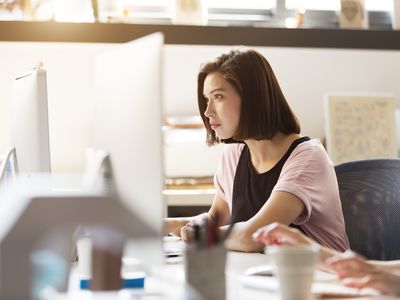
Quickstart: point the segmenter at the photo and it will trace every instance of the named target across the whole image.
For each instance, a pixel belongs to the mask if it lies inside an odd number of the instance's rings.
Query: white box
[[[207,146],[206,141],[206,130],[203,128],[184,129],[164,128],[164,167],[166,177],[196,177],[213,176],[217,168],[218,164],[224,145],[217,145],[210,147]]]

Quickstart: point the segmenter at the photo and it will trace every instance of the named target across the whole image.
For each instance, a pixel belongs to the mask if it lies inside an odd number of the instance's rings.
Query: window
[[[237,23],[242,25],[248,22],[252,25],[256,22],[260,22],[271,21],[276,5],[276,0],[206,0],[208,11],[208,21],[211,25],[224,23]]]
[[[118,19],[122,18],[126,21],[150,23],[155,21],[158,23],[163,22],[170,23],[174,17],[174,13],[176,1],[174,0],[107,0],[99,0],[100,18],[102,21],[113,20],[117,21]],[[216,24],[237,22],[239,23],[265,21],[270,19],[276,4],[276,0],[198,0],[207,6],[209,24]],[[194,0],[186,0],[189,2]]]
[[[118,22],[123,21],[128,22],[151,23],[169,23],[172,17],[174,0],[102,0],[98,0],[99,6],[99,20],[105,22],[109,21],[112,22]]]
[[[322,0],[324,1],[318,0],[286,0],[286,9],[297,9],[301,7],[307,10],[322,10],[326,11],[327,10],[336,11],[340,9],[340,0]],[[392,7],[393,0],[365,0],[366,9],[369,11],[391,11]]]
[[[296,9],[303,8],[307,10],[320,10],[324,11],[335,10],[339,10],[340,6],[340,1],[336,0],[325,0],[321,1],[315,0],[286,0],[286,5],[284,6],[288,9]]]
[[[289,18],[293,18],[299,8],[304,8],[306,11],[304,22],[304,27],[333,28],[338,28],[338,22],[337,12],[340,8],[340,0],[237,0],[181,0],[188,3],[200,1],[207,7],[207,17],[209,25],[230,25],[255,26],[285,26],[285,22]],[[174,20],[176,0],[98,0],[100,10],[102,7],[105,14],[100,14],[100,21],[122,21],[138,23],[164,23],[169,24]],[[391,28],[391,23],[390,12],[392,4],[392,0],[365,0],[366,6],[369,13],[369,27],[373,29],[387,29]]]
[[[305,10],[303,27],[338,28],[338,12],[340,8],[340,0],[179,0],[185,5],[204,9],[201,14],[202,21],[207,19],[209,25],[271,26],[286,26],[288,19],[296,19],[296,13],[301,9]],[[101,22],[116,22],[162,24],[172,24],[176,18],[176,5],[178,0],[85,0],[84,2],[93,6],[93,10],[88,8],[97,18]],[[365,0],[366,8],[368,10],[369,28],[374,29],[391,29],[391,12],[394,0]],[[59,4],[63,3],[68,4],[71,0],[34,0],[38,3],[35,7],[34,19],[50,19],[58,16],[56,9],[59,5],[43,5],[53,3]],[[0,0],[0,19],[23,19],[25,12],[19,9],[19,3],[24,3],[20,0]],[[188,14],[185,22],[193,20],[193,14]],[[59,9],[58,12],[64,13],[66,9]]]
[[[340,9],[340,0],[286,0],[284,6],[282,7],[283,15],[288,14],[288,12],[297,10],[303,8],[306,10],[305,25],[312,27],[338,27],[337,13]],[[391,29],[391,19],[390,14],[393,4],[393,0],[365,0],[365,5],[368,12],[369,28],[376,29]]]

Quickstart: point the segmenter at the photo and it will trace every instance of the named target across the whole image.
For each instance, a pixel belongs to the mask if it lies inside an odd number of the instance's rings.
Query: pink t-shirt
[[[302,142],[292,152],[284,164],[278,180],[272,191],[271,196],[274,192],[283,191],[288,192],[299,198],[305,204],[305,209],[299,217],[295,219],[292,223],[300,226],[307,235],[322,245],[336,250],[343,251],[349,248],[349,242],[345,231],[345,227],[336,176],[333,165],[321,143],[314,138],[313,140]],[[227,202],[230,210],[232,213],[232,203],[233,185],[236,169],[244,144],[230,144],[225,147],[218,169],[214,177],[214,182],[218,195]]]

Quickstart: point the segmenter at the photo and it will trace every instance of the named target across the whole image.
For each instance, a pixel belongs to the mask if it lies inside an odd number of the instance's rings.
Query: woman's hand
[[[181,236],[181,228],[185,226],[189,221],[190,220],[187,220],[179,218],[165,218],[164,221],[164,234],[166,235],[171,234],[175,236]]]
[[[367,261],[362,257],[349,250],[341,255],[336,256],[328,259],[327,262],[338,274],[344,285],[357,288],[373,288],[387,294],[393,294],[400,295],[400,275],[393,272],[382,267],[375,266]]]
[[[267,245],[288,245],[311,244],[316,244],[316,243],[304,235],[298,230],[279,223],[272,223],[272,224],[259,228],[253,235],[253,239],[256,241],[262,242]]]
[[[195,225],[196,221],[193,220],[185,224],[185,225],[181,227],[180,231],[180,235],[183,241],[184,241],[187,243],[188,243],[192,242],[193,238],[194,231],[194,227],[193,226]]]

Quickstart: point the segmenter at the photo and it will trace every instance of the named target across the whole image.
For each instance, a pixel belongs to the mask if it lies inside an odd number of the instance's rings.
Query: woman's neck
[[[278,133],[270,140],[261,140],[259,141],[251,139],[245,141],[249,149],[252,163],[254,167],[259,173],[263,173],[269,170],[282,158],[289,148],[294,141],[301,137],[299,134],[293,134],[287,135],[282,133]]]

